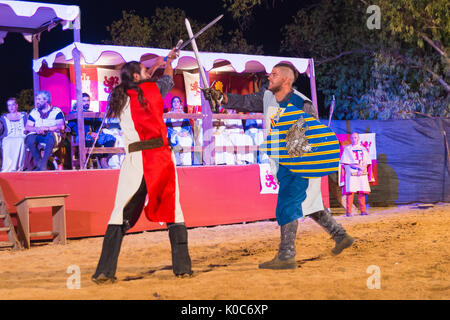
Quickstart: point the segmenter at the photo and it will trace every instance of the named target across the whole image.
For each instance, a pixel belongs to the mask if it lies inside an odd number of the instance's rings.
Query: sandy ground
[[[450,299],[450,204],[437,204],[433,208],[419,209],[414,205],[386,208],[371,208],[370,216],[355,216],[347,219],[335,209],[335,217],[356,240],[354,245],[337,256],[331,255],[330,250],[335,244],[328,235],[311,219],[301,220],[296,240],[298,268],[294,270],[275,271],[258,269],[258,264],[273,258],[277,251],[279,240],[279,229],[276,222],[270,221],[205,228],[189,229],[190,251],[195,274],[192,278],[175,278],[170,268],[171,258],[167,231],[147,232],[127,235],[124,240],[118,266],[117,283],[100,286],[90,281],[99,258],[103,237],[71,240],[65,246],[42,242],[34,243],[31,249],[14,252],[7,250],[0,251],[0,299],[100,299],[203,300],[210,299],[236,300],[359,299]],[[79,267],[81,278],[80,289],[68,289],[68,285],[76,285],[76,281],[71,281],[77,274],[68,273],[71,266]],[[377,275],[379,275],[379,289],[375,288]]]

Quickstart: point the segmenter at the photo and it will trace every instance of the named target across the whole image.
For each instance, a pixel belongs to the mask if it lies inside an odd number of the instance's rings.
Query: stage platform
[[[180,187],[180,201],[185,217],[187,227],[202,227],[256,221],[275,218],[277,194],[260,194],[259,165],[246,165],[244,166],[216,166],[178,167],[177,170]],[[27,196],[62,194],[70,194],[66,199],[67,238],[77,238],[104,235],[113,206],[119,174],[119,170],[101,169],[103,170],[77,170],[34,172],[0,173],[0,185],[6,199],[8,210],[13,216],[13,222],[17,224],[15,203]],[[31,232],[37,232],[51,229],[51,209],[31,209],[30,218]],[[128,232],[136,232],[152,230],[165,229],[165,225],[151,222],[142,214],[136,225]],[[329,207],[328,180],[325,176],[322,180],[322,192],[325,205]],[[0,234],[0,241],[7,241],[7,234]]]

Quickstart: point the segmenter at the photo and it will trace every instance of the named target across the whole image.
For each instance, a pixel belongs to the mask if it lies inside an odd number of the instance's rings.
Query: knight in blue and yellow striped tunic
[[[277,175],[280,186],[276,211],[276,215],[279,225],[284,225],[303,216],[302,209],[302,203],[306,197],[306,190],[308,186],[309,179],[322,177],[338,171],[340,153],[339,142],[334,132],[326,126],[322,124],[312,116],[302,110],[304,100],[297,95],[291,95],[288,101],[280,103],[280,108],[277,113],[272,117],[270,131],[264,143],[260,146],[260,150],[266,153],[279,164]],[[291,157],[286,150],[286,135],[289,129],[301,116],[305,121],[304,127],[308,127],[305,135],[312,148],[312,152],[304,153],[299,157]]]

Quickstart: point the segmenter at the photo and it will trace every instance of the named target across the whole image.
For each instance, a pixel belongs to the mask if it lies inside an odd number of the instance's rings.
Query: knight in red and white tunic
[[[129,62],[122,67],[121,74],[122,83],[114,89],[110,97],[108,116],[119,118],[123,134],[123,141],[126,153],[120,172],[114,207],[109,220],[97,269],[91,280],[97,283],[112,282],[116,280],[115,274],[122,240],[127,230],[133,227],[143,211],[150,221],[156,222],[167,223],[172,252],[173,271],[177,276],[192,275],[190,258],[187,243],[187,231],[182,210],[180,205],[178,184],[174,159],[167,136],[167,130],[163,118],[163,98],[172,88],[174,84],[171,63],[176,57],[173,49],[164,62],[162,57],[156,62],[153,71],[162,64],[166,64],[163,76],[155,82],[148,81],[152,74],[141,64],[137,62]]]

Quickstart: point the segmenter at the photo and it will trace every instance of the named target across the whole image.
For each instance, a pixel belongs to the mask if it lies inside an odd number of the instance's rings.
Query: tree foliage
[[[31,111],[34,107],[34,98],[33,89],[22,89],[18,94],[16,99],[19,107],[19,111],[26,111],[27,113]]]
[[[246,29],[253,20],[254,17],[252,15],[254,8],[260,6],[263,0],[223,0],[223,5],[232,16],[239,25],[240,29],[242,30]]]
[[[427,72],[450,94],[449,76],[450,74],[450,62],[449,58],[450,50],[450,21],[449,17],[450,7],[450,2],[446,0],[435,0],[431,1],[421,0],[400,0],[396,1],[380,0],[379,4],[386,20],[386,26],[390,33],[399,38],[406,43],[411,45],[422,51],[427,57],[438,56],[439,60],[433,63],[419,64],[414,64]]]
[[[374,51],[378,44],[378,38],[365,27],[366,17],[363,13],[365,9],[364,5],[357,1],[330,0],[332,1],[322,1],[318,5],[298,11],[293,18],[293,22],[285,26],[284,31],[285,36],[282,45],[282,50],[290,55],[300,57],[314,57],[318,90],[325,96],[324,104],[329,106],[333,95],[336,97],[336,114],[339,119],[348,119],[356,117],[355,110],[360,98],[370,87],[370,70],[374,60]]]
[[[429,45],[440,54],[448,57],[449,53],[450,37],[450,21],[449,17],[450,7],[450,2],[446,0],[398,0],[394,1],[380,0],[379,3],[382,12],[386,20],[390,32],[398,36],[406,42],[414,44],[422,49],[426,44]]]
[[[151,17],[152,23],[151,25],[153,38],[152,41],[153,46],[164,48],[171,48],[181,39],[187,40],[189,37],[186,30],[185,23],[186,14],[183,10],[165,7],[163,8],[157,8],[155,15]],[[220,38],[223,33],[223,27],[219,24],[215,24],[201,35],[197,43],[199,50],[204,51],[215,51],[214,48],[220,44]],[[194,33],[195,33],[205,25],[194,19],[188,18]]]
[[[103,42],[118,45],[165,48],[171,48],[181,39],[187,40],[189,37],[186,30],[185,23],[186,14],[183,9],[165,7],[163,8],[157,8],[154,15],[149,19],[138,15],[133,11],[128,12],[124,11],[121,19],[113,22],[107,29],[110,33],[111,39]],[[218,22],[202,34],[197,42],[198,47],[200,51],[221,52],[232,52],[262,54],[262,47],[249,44],[243,36],[242,32],[236,29],[224,35],[223,27]],[[189,18],[190,23],[194,33],[201,29],[206,23]]]
[[[264,53],[262,44],[258,46],[249,44],[244,36],[243,31],[236,29],[234,31],[230,31],[227,35],[228,40],[222,43],[221,50],[222,52],[233,53],[241,53],[261,55]]]
[[[449,117],[450,113],[449,104],[450,100],[448,95],[442,94],[442,88],[433,81],[433,77],[426,71],[420,68],[416,69],[412,69],[400,59],[389,51],[378,53],[371,70],[372,87],[362,96],[361,101],[357,109],[359,119],[378,119],[382,120],[393,119],[411,119],[423,115]],[[415,51],[411,49],[404,53],[407,56],[413,56]],[[421,59],[418,55],[414,59]]]
[[[428,48],[424,48],[405,41],[411,39],[392,31],[389,26],[393,24],[391,16],[381,9],[383,22],[381,30],[369,30],[366,25],[368,17],[366,11],[368,3],[364,1],[350,0],[334,0],[330,1],[322,1],[317,5],[300,11],[293,17],[293,21],[284,28],[284,39],[282,49],[289,54],[301,57],[311,57],[315,60],[318,91],[325,97],[324,104],[329,106],[333,95],[336,96],[335,119],[401,119],[415,117],[418,112],[436,116],[445,116],[449,114],[448,105],[448,93],[441,80],[445,79],[445,67],[440,56]]]
[[[145,17],[141,17],[133,11],[128,12],[123,10],[121,19],[114,21],[111,25],[106,27],[111,36],[111,40],[102,41],[106,44],[110,44],[126,46],[132,46],[145,47],[152,41],[152,31],[149,19]]]

